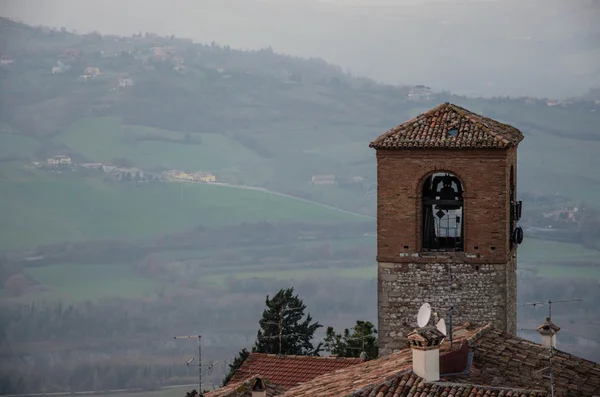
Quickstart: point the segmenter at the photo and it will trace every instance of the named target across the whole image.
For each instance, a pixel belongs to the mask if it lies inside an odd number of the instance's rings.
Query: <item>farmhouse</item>
[[[96,67],[86,67],[83,74],[85,76],[95,77],[100,74],[100,69]]]
[[[313,175],[311,179],[311,183],[315,185],[330,185],[335,183],[335,175],[329,174],[325,175]]]
[[[14,59],[8,56],[4,56],[0,57],[0,64],[3,65],[8,65],[14,63]]]
[[[129,87],[134,85],[134,81],[130,78],[123,78],[119,79],[117,86],[120,88]]]
[[[211,183],[216,182],[216,178],[213,174],[205,172],[187,173],[183,171],[176,170],[165,171],[164,175],[171,178],[179,180],[196,182]]]
[[[46,163],[51,166],[62,165],[68,165],[72,164],[72,161],[70,156],[64,155],[58,155],[47,159]]]

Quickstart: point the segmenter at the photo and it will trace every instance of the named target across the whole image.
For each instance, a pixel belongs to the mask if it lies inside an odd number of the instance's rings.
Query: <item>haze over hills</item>
[[[205,362],[221,360],[205,381],[219,383],[228,358],[253,342],[265,295],[292,284],[303,297],[315,320],[345,328],[359,318],[376,321],[375,211],[376,161],[368,143],[389,128],[447,101],[520,128],[526,137],[519,148],[518,194],[524,201],[522,224],[527,237],[519,249],[519,302],[586,297],[582,304],[553,308],[553,320],[561,326],[561,349],[593,359],[600,357],[598,306],[600,299],[598,256],[600,245],[600,159],[600,91],[582,89],[585,95],[565,102],[535,98],[471,98],[412,84],[394,86],[351,76],[340,67],[322,60],[286,56],[257,41],[260,51],[242,51],[211,43],[213,33],[205,32],[202,44],[171,35],[130,34],[131,23],[148,2],[127,2],[121,7],[109,1],[101,4],[128,35],[71,34],[71,25],[55,29],[28,26],[0,17],[0,317],[0,393],[20,393],[158,386],[196,382],[198,373],[183,365],[193,347],[172,344],[172,336],[203,332]],[[239,16],[239,30],[219,31],[238,41],[250,22],[221,5],[236,5],[249,12],[283,16],[269,2],[248,10],[233,1],[206,3],[222,12],[222,24]],[[110,28],[97,3],[75,3],[64,11],[76,16],[75,23],[96,19]],[[183,11],[163,6],[151,12],[168,16],[148,25],[151,32],[162,29],[161,22],[186,21]],[[546,314],[519,307],[519,325],[529,329],[539,325]],[[385,66],[397,72],[396,64],[380,54],[364,60],[374,67]],[[459,59],[448,49],[448,56],[457,64],[473,67],[476,57]],[[58,10],[41,2],[37,11],[59,19]],[[216,175],[216,183],[181,178],[206,174]],[[310,15],[319,4],[309,3],[298,10]],[[267,25],[261,38],[276,38]],[[57,154],[72,161],[56,166]],[[339,8],[329,6],[331,21]],[[321,44],[317,36],[307,51]],[[335,51],[354,51],[352,45]]]
[[[113,0],[80,2],[72,0],[33,4],[30,0],[8,0],[1,5],[3,15],[21,18],[28,23],[70,27],[80,32],[99,31],[103,33],[132,34],[140,31],[189,37],[201,42],[214,41],[237,48],[257,49],[270,45],[279,52],[308,57],[318,56],[340,65],[356,74],[391,83],[427,85],[439,90],[445,89],[472,95],[496,95],[565,97],[576,95],[600,83],[600,28],[596,22],[600,19],[600,7],[597,2],[584,0],[571,2],[557,1],[398,1],[287,1],[283,2],[246,0],[210,1],[129,1],[125,3]]]

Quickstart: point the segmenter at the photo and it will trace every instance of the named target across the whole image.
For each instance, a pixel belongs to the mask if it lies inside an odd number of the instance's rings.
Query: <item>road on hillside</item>
[[[235,188],[260,191],[263,192],[277,195],[317,205],[330,209],[341,212],[361,217],[368,219],[376,219],[375,217],[343,209],[325,204],[315,201],[294,196],[278,192],[273,191],[265,188],[243,185],[237,185],[226,183],[217,182],[213,182],[209,184]],[[187,182],[190,183],[198,183],[196,182]]]

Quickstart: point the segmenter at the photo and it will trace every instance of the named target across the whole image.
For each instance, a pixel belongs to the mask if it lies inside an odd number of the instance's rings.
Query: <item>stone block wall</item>
[[[411,263],[378,262],[378,270],[379,342],[382,349],[388,353],[406,344],[405,336],[417,327],[416,318],[420,306],[427,301],[433,308],[445,308],[454,304],[459,313],[453,315],[454,325],[460,325],[468,321],[476,325],[491,323],[497,328],[516,333],[516,254],[512,260],[504,264],[445,262],[441,260],[436,262],[418,261]],[[438,310],[439,317],[444,319],[449,328],[449,317],[446,311]],[[432,315],[431,323],[438,320]]]

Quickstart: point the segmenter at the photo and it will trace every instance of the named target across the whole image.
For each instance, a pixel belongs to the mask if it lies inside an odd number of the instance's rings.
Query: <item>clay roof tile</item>
[[[471,112],[457,105],[445,103],[386,132],[369,144],[370,148],[381,149],[433,149],[438,148],[475,149],[505,149],[516,146],[523,138],[522,132],[511,126]]]

